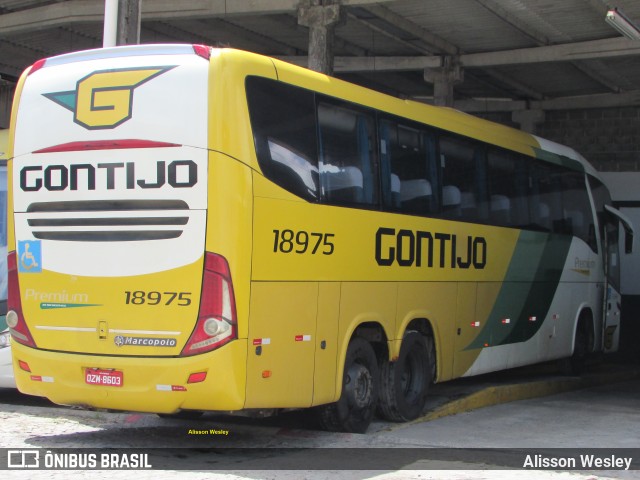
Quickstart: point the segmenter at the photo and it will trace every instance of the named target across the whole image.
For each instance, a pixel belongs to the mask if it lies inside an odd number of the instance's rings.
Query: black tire
[[[420,416],[424,409],[430,384],[432,379],[432,363],[427,342],[424,336],[418,332],[413,331],[407,333],[404,337],[397,361],[393,362],[385,361],[381,370],[381,382],[379,412],[382,417],[388,420],[399,422],[412,420]]]
[[[589,344],[589,336],[586,322],[581,322],[578,327],[576,334],[574,350],[573,354],[570,360],[570,370],[573,375],[581,375],[585,370]]]
[[[376,356],[371,344],[362,338],[356,337],[350,343],[348,347],[344,367],[342,392],[339,400],[335,403],[320,406],[317,410],[321,426],[326,430],[357,433],[365,433],[373,418],[378,400],[380,385],[379,370]]]
[[[561,369],[563,374],[573,376],[578,376],[584,373],[587,361],[589,346],[589,341],[588,322],[580,320],[578,324],[575,339],[574,348],[572,356],[563,360],[561,364]]]

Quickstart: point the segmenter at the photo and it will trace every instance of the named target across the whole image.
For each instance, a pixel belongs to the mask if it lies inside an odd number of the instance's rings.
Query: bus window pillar
[[[298,10],[298,23],[309,28],[308,67],[309,69],[330,75],[333,73],[333,59],[334,30],[344,19],[344,12],[339,4],[330,4],[331,0],[308,0],[307,5],[301,5]]]
[[[443,58],[443,66],[434,68],[426,68],[424,71],[424,81],[434,84],[434,105],[441,106],[453,107],[454,101],[454,85],[462,83],[464,79],[464,72],[462,66],[455,57],[447,56]]]
[[[545,120],[545,111],[538,109],[531,109],[527,110],[521,110],[512,112],[512,121],[520,125],[520,129],[531,134],[535,134],[537,125],[542,124]]]

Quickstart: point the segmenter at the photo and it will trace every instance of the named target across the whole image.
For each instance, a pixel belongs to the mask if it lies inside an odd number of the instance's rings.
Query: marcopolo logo
[[[161,338],[139,337],[133,337],[118,335],[114,337],[114,341],[115,345],[119,347],[126,346],[141,346],[164,347],[175,347],[177,344],[177,340],[174,338]]]
[[[133,94],[135,89],[154,78],[176,67],[174,66],[160,66],[158,67],[145,67],[122,69],[114,69],[95,71],[84,77],[77,82],[75,90],[57,92],[42,94],[47,98],[74,113],[74,122],[89,130],[102,129],[112,129],[132,118]]]

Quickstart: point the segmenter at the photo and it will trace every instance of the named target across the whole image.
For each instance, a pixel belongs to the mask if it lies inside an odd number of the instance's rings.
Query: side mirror
[[[631,232],[625,229],[625,243],[624,241],[625,249],[625,253],[627,254],[631,254],[633,250],[633,232]]]

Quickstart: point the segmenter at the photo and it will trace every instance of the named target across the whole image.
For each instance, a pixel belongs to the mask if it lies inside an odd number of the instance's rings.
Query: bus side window
[[[461,218],[465,220],[487,222],[489,209],[489,200],[487,194],[486,173],[486,164],[483,150],[480,144],[461,138],[451,136],[439,135],[439,148],[442,173],[442,206],[443,216],[449,218]]]
[[[587,242],[594,251],[598,249],[594,237],[595,227],[589,199],[585,184],[586,179],[583,173],[572,171],[567,171],[562,174],[563,194],[563,208],[567,232],[580,238]]]
[[[341,205],[369,205],[374,206],[378,204],[377,168],[375,160],[375,134],[373,116],[348,105],[321,102],[317,108],[320,139],[320,162],[319,173],[323,200],[330,204]]]
[[[427,215],[439,212],[439,185],[438,172],[433,135],[416,126],[391,120],[383,119],[380,123],[380,132],[383,193],[386,207],[406,213]]]
[[[538,229],[543,231],[560,233],[560,223],[563,217],[560,193],[561,186],[559,179],[552,165],[538,162],[539,163],[533,163],[530,175],[531,180],[530,209],[533,225]]]
[[[309,91],[272,80],[259,77],[248,77],[246,81],[247,94],[250,116],[258,162],[264,175],[286,190],[307,200],[318,201],[318,171],[314,95]]]
[[[525,227],[532,223],[529,216],[528,193],[528,176],[527,167],[524,158],[512,152],[491,150],[488,155],[489,184],[490,196],[490,217],[493,224]]]

